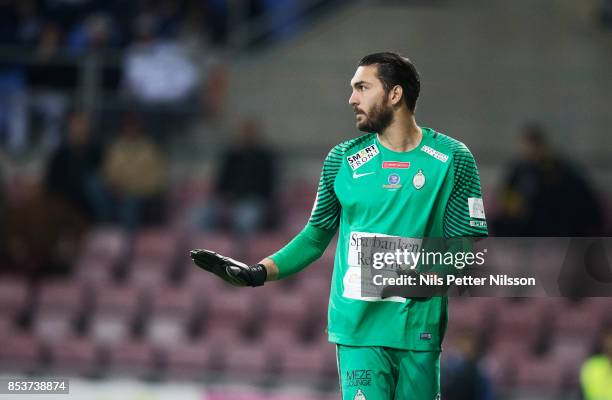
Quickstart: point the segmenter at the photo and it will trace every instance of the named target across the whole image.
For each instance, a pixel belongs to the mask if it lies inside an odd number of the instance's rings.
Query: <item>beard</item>
[[[386,98],[376,105],[367,113],[360,114],[366,118],[361,122],[357,122],[356,127],[361,131],[369,133],[380,133],[392,123],[393,119],[393,108],[385,105]]]

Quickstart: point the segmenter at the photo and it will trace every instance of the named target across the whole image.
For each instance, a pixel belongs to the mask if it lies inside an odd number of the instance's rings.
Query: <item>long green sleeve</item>
[[[324,229],[318,228],[308,223],[303,230],[281,249],[270,257],[276,264],[279,270],[279,279],[282,279],[300,271],[316,260],[321,257],[336,232],[336,229]]]

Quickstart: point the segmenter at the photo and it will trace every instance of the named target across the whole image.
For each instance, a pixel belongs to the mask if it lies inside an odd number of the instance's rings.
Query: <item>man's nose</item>
[[[357,97],[355,92],[352,92],[351,96],[349,98],[349,105],[353,106],[358,104]]]

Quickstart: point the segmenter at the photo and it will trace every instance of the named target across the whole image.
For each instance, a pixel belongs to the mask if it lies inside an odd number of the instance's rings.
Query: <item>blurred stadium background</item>
[[[612,112],[612,2],[605,0],[414,0],[410,1],[272,0],[0,0],[0,372],[6,376],[70,376],[74,398],[319,399],[338,399],[334,349],[324,332],[334,246],[317,262],[298,276],[254,290],[232,289],[193,267],[187,253],[190,248],[207,247],[250,263],[274,252],[303,227],[309,214],[323,158],[330,147],[357,134],[348,102],[349,82],[358,60],[365,54],[385,50],[398,51],[414,60],[422,76],[422,95],[417,112],[418,122],[460,139],[472,149],[481,171],[487,213],[493,234],[531,236],[610,235],[612,223]],[[442,385],[445,399],[579,399],[579,370],[596,349],[601,330],[612,313],[610,298],[565,299],[555,298],[524,299],[470,298],[451,299],[450,322],[443,359]],[[531,179],[548,184],[526,191],[520,182]],[[456,387],[489,387],[471,396]],[[461,362],[476,366],[477,374],[465,375]],[[554,167],[524,171],[525,164]]]

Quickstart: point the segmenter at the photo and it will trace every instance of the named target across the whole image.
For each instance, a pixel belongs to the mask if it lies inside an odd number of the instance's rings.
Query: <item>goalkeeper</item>
[[[282,279],[298,272],[320,257],[338,230],[339,234],[332,278],[328,317],[328,339],[336,344],[338,368],[343,399],[391,400],[396,399],[433,400],[440,397],[439,367],[441,346],[447,322],[447,298],[443,296],[424,298],[363,296],[359,280],[362,264],[362,245],[370,238],[386,238],[407,246],[420,243],[425,238],[469,238],[487,236],[487,230],[477,167],[471,153],[463,143],[428,128],[417,125],[414,113],[420,90],[419,75],[410,60],[394,53],[375,53],[362,58],[350,83],[352,90],[349,103],[355,114],[357,128],[366,134],[342,143],[331,149],[324,162],[318,190],[310,218],[304,229],[284,247],[256,265],[250,266],[207,250],[192,250],[192,258],[198,266],[215,274],[232,284],[242,286],[261,286],[268,280]],[[369,380],[356,379],[363,370],[370,376]]]

